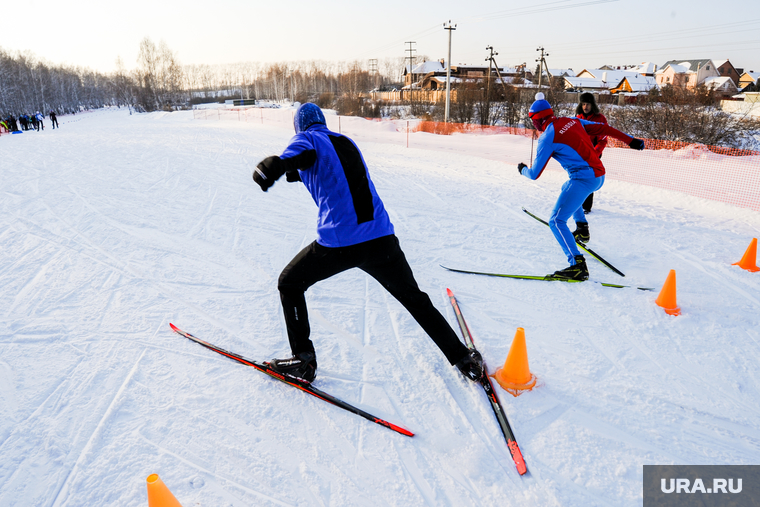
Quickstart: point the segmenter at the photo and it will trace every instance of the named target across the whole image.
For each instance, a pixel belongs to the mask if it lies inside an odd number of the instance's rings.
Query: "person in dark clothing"
[[[50,119],[52,124],[52,128],[55,129],[58,125],[57,116],[55,112],[56,111],[51,110],[49,114]]]
[[[290,345],[293,357],[273,360],[268,364],[277,371],[295,376],[311,382],[316,376],[317,365],[315,348],[311,340],[305,293],[310,286],[351,268],[359,268],[374,278],[406,308],[441,350],[451,364],[456,365],[465,376],[473,380],[480,380],[483,374],[482,359],[479,353],[465,346],[443,316],[433,305],[428,295],[420,290],[395,234],[393,226],[371,179],[362,154],[350,138],[328,130],[322,110],[314,103],[304,103],[297,109],[294,119],[295,135],[282,155],[264,158],[253,172],[253,180],[266,192],[284,173],[289,182],[302,181],[319,208],[318,239],[299,252],[280,274],[278,285]]]
[[[576,108],[576,117],[593,122],[607,124],[606,117],[600,111],[593,94],[588,92],[581,94],[578,106]],[[598,157],[601,159],[602,153],[607,144],[607,135],[599,135],[593,136],[591,140]],[[590,213],[593,205],[593,201],[594,193],[592,192],[584,202],[582,207],[585,213]],[[590,239],[576,238],[585,243]]]

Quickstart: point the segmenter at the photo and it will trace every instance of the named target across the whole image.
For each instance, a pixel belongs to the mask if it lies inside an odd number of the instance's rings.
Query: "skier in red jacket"
[[[588,92],[581,94],[578,106],[576,108],[576,117],[598,123],[608,124],[607,119],[600,111],[593,94]],[[603,151],[607,144],[607,135],[601,135],[599,136],[593,136],[591,140],[598,157],[601,158]],[[574,233],[575,238],[584,243],[588,242],[590,238],[587,223],[581,222],[585,224],[585,228],[579,226]],[[584,202],[582,207],[585,213],[590,213],[593,203],[593,199],[594,193],[591,193]]]

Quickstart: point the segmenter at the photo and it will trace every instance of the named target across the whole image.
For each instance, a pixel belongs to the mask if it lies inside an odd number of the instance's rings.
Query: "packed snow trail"
[[[315,238],[316,209],[303,185],[281,181],[265,194],[251,181],[251,169],[265,156],[281,153],[293,131],[257,124],[196,121],[189,112],[132,115],[114,110],[89,113],[58,129],[0,137],[0,471],[0,507],[22,504],[47,506],[146,505],[145,477],[157,472],[183,505],[411,505],[574,506],[641,505],[642,464],[757,464],[760,460],[760,276],[734,267],[752,238],[760,236],[760,213],[669,192],[609,180],[595,198],[590,246],[610,254],[630,285],[660,288],[670,268],[677,270],[680,317],[669,317],[654,302],[657,292],[606,289],[595,284],[544,284],[447,272],[439,264],[508,273],[550,273],[567,263],[552,236],[521,211],[521,206],[547,217],[566,175],[548,170],[537,182],[526,182],[511,165],[477,157],[478,150],[496,143],[529,153],[523,138],[418,135],[439,150],[418,150],[356,138],[418,281],[456,330],[445,287],[454,291],[479,349],[493,369],[503,362],[517,327],[525,327],[531,370],[539,377],[539,388],[516,399],[496,387],[532,476],[520,478],[482,391],[451,366],[405,310],[371,278],[355,269],[315,285],[306,293],[320,368],[316,386],[358,407],[415,431],[410,440],[312,398],[292,396],[287,387],[177,337],[167,326],[172,321],[211,342],[254,359],[266,360],[289,352],[276,289],[278,273],[297,252]],[[608,268],[590,263],[591,275],[609,276]]]

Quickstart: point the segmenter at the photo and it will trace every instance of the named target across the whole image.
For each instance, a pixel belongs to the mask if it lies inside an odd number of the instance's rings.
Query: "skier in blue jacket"
[[[359,268],[373,277],[404,306],[438,346],[452,365],[456,365],[464,375],[473,380],[480,380],[483,374],[482,359],[478,351],[468,349],[459,339],[444,317],[433,305],[428,295],[420,290],[402,250],[382,201],[376,191],[361,153],[350,138],[328,130],[322,110],[314,103],[304,103],[297,109],[294,119],[295,135],[281,156],[270,156],[259,163],[253,174],[253,179],[265,192],[285,173],[288,181],[302,181],[319,208],[317,229],[318,239],[299,252],[280,274],[278,286],[293,357],[272,360],[269,364],[277,371],[295,376],[311,382],[316,376],[317,363],[315,349],[311,339],[304,291],[316,283],[351,268]]]
[[[590,136],[607,135],[623,141],[633,149],[644,150],[644,142],[605,124],[597,123],[578,118],[555,117],[550,105],[539,91],[529,110],[529,115],[536,129],[543,132],[538,141],[536,156],[532,168],[523,163],[518,164],[519,173],[535,181],[540,176],[551,158],[556,159],[567,172],[570,179],[564,183],[549,220],[550,228],[570,263],[569,267],[555,272],[552,277],[582,281],[590,278],[585,259],[577,248],[576,239],[588,241],[590,237],[587,220],[581,206],[588,196],[602,187],[605,179],[605,169],[592,143]],[[572,215],[578,228],[571,234],[566,222]]]

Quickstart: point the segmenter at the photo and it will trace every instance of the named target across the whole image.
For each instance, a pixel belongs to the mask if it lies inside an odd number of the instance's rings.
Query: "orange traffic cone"
[[[505,362],[503,368],[498,369],[493,376],[502,388],[509,392],[514,396],[518,396],[527,390],[532,390],[536,383],[536,376],[531,374],[529,367],[524,329],[520,327],[517,330]]]
[[[757,238],[753,238],[750,243],[750,244],[742,258],[739,262],[731,264],[733,265],[737,265],[746,270],[751,272],[755,272],[760,271],[760,268],[756,265],[757,253]]]
[[[147,485],[148,503],[149,507],[182,507],[181,505],[167,487],[162,481],[157,474],[152,474],[147,477]]]
[[[677,306],[676,295],[676,271],[671,269],[661,290],[655,302],[658,306],[663,307],[667,314],[676,316],[681,314],[681,309]]]

